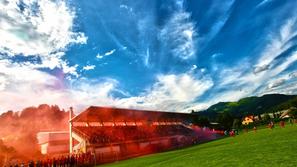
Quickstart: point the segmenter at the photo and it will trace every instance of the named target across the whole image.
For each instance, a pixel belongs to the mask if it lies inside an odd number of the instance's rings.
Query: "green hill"
[[[250,115],[257,115],[262,114],[266,112],[271,112],[280,109],[280,105],[285,106],[284,103],[286,104],[291,101],[293,100],[297,101],[297,96],[295,95],[272,94],[271,94],[267,94],[269,95],[264,95],[260,97],[249,97],[238,100],[240,101],[234,102],[221,102],[214,105],[213,105],[206,110],[205,111],[197,112],[199,115],[203,115],[208,117],[212,119],[213,118],[215,118],[217,114],[224,112],[229,112],[235,117],[237,117],[242,118],[243,116]]]
[[[236,167],[243,166],[249,166],[270,167],[275,166],[279,167],[283,166],[288,167],[297,165],[296,153],[297,147],[297,124],[293,125],[289,125],[284,128],[277,127],[272,130],[266,128],[259,131],[240,134],[239,136],[226,138],[207,143],[194,146],[189,148],[173,151],[151,155],[105,165],[102,166],[106,167],[185,167],[195,167],[200,166],[204,167],[211,166],[232,166]]]

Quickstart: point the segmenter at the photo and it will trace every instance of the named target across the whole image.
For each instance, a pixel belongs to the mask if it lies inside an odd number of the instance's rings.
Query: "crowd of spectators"
[[[80,154],[68,155],[50,158],[43,159],[37,160],[31,160],[27,162],[23,162],[19,163],[19,162],[7,164],[3,166],[6,167],[83,167],[94,166],[96,162],[95,160],[95,156],[90,153],[83,153],[85,154]]]
[[[122,142],[128,141],[145,140],[154,138],[171,136],[176,135],[183,135],[185,136],[194,135],[194,131],[181,125],[157,125],[153,126],[125,126],[103,127],[80,127],[77,129],[87,134],[90,143],[97,144],[117,143]]]

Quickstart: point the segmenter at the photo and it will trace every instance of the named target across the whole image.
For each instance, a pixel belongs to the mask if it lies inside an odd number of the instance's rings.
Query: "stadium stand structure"
[[[125,159],[151,153],[159,152],[167,150],[174,149],[190,145],[198,141],[198,137],[194,130],[190,126],[192,118],[192,114],[150,111],[127,109],[100,107],[91,106],[83,112],[73,118],[69,121],[70,133],[70,153],[92,153],[96,160],[97,164]]]

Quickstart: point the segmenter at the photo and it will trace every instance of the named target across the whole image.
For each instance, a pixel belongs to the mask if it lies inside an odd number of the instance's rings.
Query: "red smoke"
[[[3,161],[3,153],[6,157],[9,161],[10,160],[26,161],[33,157],[37,158],[41,156],[39,150],[39,148],[37,144],[36,133],[40,131],[49,131],[68,130],[68,123],[67,125],[68,118],[68,113],[60,110],[58,106],[50,106],[45,104],[37,107],[30,107],[23,110],[19,112],[8,111],[0,116],[0,138],[2,143],[2,147],[9,147],[14,150],[6,151],[0,150],[0,167],[1,165],[1,156]],[[0,148],[1,150],[1,143]]]
[[[188,126],[181,124],[181,120],[171,119],[178,117],[174,114],[151,112],[132,112],[126,110],[122,112],[113,108],[114,112],[110,120],[108,113],[113,113],[107,109],[98,111],[93,108],[91,113],[81,116],[81,118],[87,120],[78,120],[76,123],[82,122],[92,122],[93,119],[102,119],[101,123],[96,123],[87,125],[84,123],[82,126],[74,124],[73,130],[84,133],[88,136],[91,143],[104,147],[112,148],[110,153],[98,156],[102,159],[96,162],[108,162],[137,156],[152,153],[178,148],[190,145],[194,143],[212,140],[217,138],[217,133],[205,128],[200,128],[196,126]],[[51,106],[43,104],[37,107],[30,107],[18,112],[9,111],[0,115],[0,166],[4,164],[4,159],[11,161],[25,162],[32,158],[38,159],[42,157],[37,144],[36,134],[41,131],[68,131],[68,112],[60,110],[58,106]],[[112,146],[117,146],[120,151],[116,151],[117,148]],[[103,114],[99,117],[93,115]],[[105,122],[112,120],[115,122]]]

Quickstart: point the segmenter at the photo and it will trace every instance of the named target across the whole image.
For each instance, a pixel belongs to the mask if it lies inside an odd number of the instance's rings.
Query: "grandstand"
[[[192,115],[188,114],[164,112],[138,110],[102,107],[96,107],[92,106],[87,109],[69,121],[70,127],[70,153],[83,153],[90,152],[95,155],[97,163],[109,162],[128,158],[146,154],[158,152],[182,147],[196,143],[198,139],[197,135],[190,125],[192,119]]]

